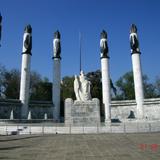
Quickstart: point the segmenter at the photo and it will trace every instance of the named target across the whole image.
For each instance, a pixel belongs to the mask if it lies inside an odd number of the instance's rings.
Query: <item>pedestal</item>
[[[84,101],[74,101],[70,98],[69,98],[65,100],[65,124],[67,125],[84,126],[82,125],[89,126],[98,126],[96,125],[100,124],[100,107],[99,100],[97,98],[91,99],[93,100],[82,102]]]

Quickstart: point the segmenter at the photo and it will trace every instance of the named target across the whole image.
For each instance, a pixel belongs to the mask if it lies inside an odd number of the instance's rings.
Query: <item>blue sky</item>
[[[21,57],[23,33],[25,25],[31,24],[33,31],[33,44],[31,65],[31,69],[38,72],[43,76],[45,76],[52,80],[52,66],[53,64],[52,59],[53,49],[52,44],[53,38],[53,34],[57,29],[61,32],[62,59],[61,64],[62,72],[62,76],[79,74],[79,31],[82,35],[82,67],[85,72],[94,71],[100,68],[100,54],[99,49],[100,33],[104,28],[108,34],[108,42],[110,58],[110,70],[111,78],[115,81],[126,72],[132,69],[129,41],[129,33],[130,25],[134,22],[137,26],[140,45],[142,66],[143,73],[148,75],[151,80],[154,80],[156,76],[160,75],[160,22],[159,18],[160,14],[160,0],[79,0],[0,0],[0,11],[3,17],[2,46],[0,49],[0,64],[4,65],[8,69],[16,68],[21,69]]]

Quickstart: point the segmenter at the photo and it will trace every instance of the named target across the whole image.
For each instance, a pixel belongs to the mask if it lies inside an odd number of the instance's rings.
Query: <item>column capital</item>
[[[139,51],[133,51],[132,50],[131,55],[136,54],[141,54],[141,52]]]
[[[101,59],[106,58],[110,59],[111,58],[107,55],[109,54],[101,54],[100,60]]]
[[[52,59],[60,59],[61,61],[61,56],[53,56]]]
[[[28,54],[32,56],[32,55],[31,51],[30,53],[22,52],[22,56],[24,54]]]

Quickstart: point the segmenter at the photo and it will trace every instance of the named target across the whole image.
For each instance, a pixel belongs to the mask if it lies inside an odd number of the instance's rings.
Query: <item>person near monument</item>
[[[83,71],[82,70],[79,76],[79,79],[76,75],[75,77],[74,84],[74,89],[76,97],[76,100],[83,101],[91,100],[90,87],[91,84],[90,81],[87,80],[86,76],[85,76]]]

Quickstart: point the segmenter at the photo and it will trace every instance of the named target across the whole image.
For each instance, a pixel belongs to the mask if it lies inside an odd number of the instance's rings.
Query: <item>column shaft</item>
[[[61,71],[60,58],[54,58],[53,61],[53,81],[52,94],[52,98],[54,107],[53,112],[53,116],[56,121],[59,121],[60,117],[60,89],[61,75]]]
[[[111,119],[111,113],[110,104],[111,100],[110,91],[110,81],[109,66],[109,58],[101,58],[101,68],[102,72],[101,70],[102,74],[102,89],[103,101],[105,112],[105,121],[110,121]]]
[[[132,61],[133,69],[134,81],[135,97],[137,105],[137,118],[142,119],[143,117],[143,102],[144,100],[143,85],[142,73],[141,66],[140,55],[139,53],[135,53],[133,54],[132,55]]]
[[[22,103],[21,116],[23,118],[27,118],[28,112],[28,106],[29,96],[30,80],[30,67],[31,55],[29,54],[22,54],[22,60],[21,75],[20,90],[20,99]]]

